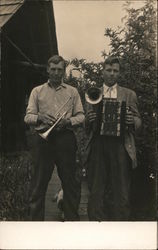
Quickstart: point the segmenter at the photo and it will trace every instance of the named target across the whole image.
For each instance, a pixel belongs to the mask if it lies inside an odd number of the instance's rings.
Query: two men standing
[[[63,116],[61,112],[65,112],[65,114],[50,134],[46,141],[37,134],[37,150],[34,173],[31,184],[30,205],[30,212],[31,220],[44,220],[44,207],[46,190],[55,164],[56,164],[64,193],[63,205],[65,220],[75,221],[80,219],[77,212],[80,200],[80,184],[75,180],[76,164],[76,140],[72,130],[73,126],[78,126],[84,122],[84,113],[80,98],[76,89],[64,83],[63,78],[65,71],[65,62],[63,58],[59,56],[54,56],[48,60],[48,67],[47,69],[49,76],[48,82],[33,89],[29,101],[25,118],[25,122],[30,125],[33,125],[38,132],[45,131],[56,122],[59,116]],[[125,101],[130,109],[126,115],[125,122],[127,127],[124,138],[102,135],[98,129],[99,118],[103,110],[103,99],[99,104],[95,113],[91,104],[87,105],[85,124],[90,140],[88,153],[88,184],[90,192],[88,207],[89,220],[105,221],[103,220],[129,220],[130,208],[130,194],[131,172],[132,168],[136,167],[136,154],[134,142],[134,134],[140,128],[141,124],[140,116],[137,107],[137,101],[136,94],[131,90],[119,86],[117,82],[120,72],[120,68],[119,61],[115,58],[108,58],[104,64],[103,73],[104,83],[102,88],[103,98],[114,98],[120,102]]]

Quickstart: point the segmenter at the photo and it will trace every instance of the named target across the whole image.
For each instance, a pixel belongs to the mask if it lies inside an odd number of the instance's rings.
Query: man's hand
[[[41,123],[51,126],[55,123],[56,119],[56,118],[47,114],[45,114],[39,113],[38,116],[38,123]]]
[[[134,119],[132,111],[127,107],[126,112],[126,118],[125,116],[126,125],[130,126],[128,125],[134,125]]]
[[[70,119],[63,118],[63,120],[62,118],[58,124],[57,124],[55,128],[57,129],[55,130],[61,130],[69,126],[71,126],[71,122]]]
[[[133,112],[131,111],[129,107],[127,107],[126,110],[126,115],[125,120],[126,124],[126,128],[128,131],[133,133],[135,131],[134,120]]]
[[[95,112],[93,111],[89,111],[86,115],[86,122],[91,123],[95,121],[97,116]]]

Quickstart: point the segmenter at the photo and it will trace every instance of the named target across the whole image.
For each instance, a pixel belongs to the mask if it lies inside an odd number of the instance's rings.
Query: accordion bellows
[[[111,98],[104,98],[103,101],[102,116],[101,123],[100,135],[113,136],[118,136],[116,137],[122,136],[124,135],[125,127],[125,121],[126,107],[126,103],[125,101],[121,102],[118,102],[117,99]]]

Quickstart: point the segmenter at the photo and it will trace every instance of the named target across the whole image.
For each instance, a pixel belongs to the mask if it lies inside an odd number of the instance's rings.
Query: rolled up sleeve
[[[33,89],[30,95],[28,105],[26,110],[26,114],[24,118],[25,123],[29,125],[35,125],[37,124],[38,114],[38,106],[37,97],[37,93],[36,89]]]
[[[70,119],[72,127],[73,126],[79,125],[83,123],[85,119],[84,111],[83,108],[79,94],[77,90],[75,88],[73,99],[73,108],[72,117]]]

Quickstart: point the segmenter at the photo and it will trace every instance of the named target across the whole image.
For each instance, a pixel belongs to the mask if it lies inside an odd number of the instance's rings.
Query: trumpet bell
[[[39,133],[39,134],[43,139],[47,140],[48,134],[49,136],[50,131],[49,130],[44,133]]]
[[[94,105],[94,104],[98,104],[102,99],[102,90],[96,87],[91,87],[86,91],[85,96],[85,98],[87,102]]]

